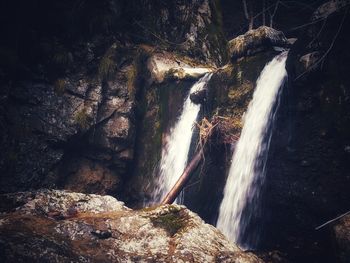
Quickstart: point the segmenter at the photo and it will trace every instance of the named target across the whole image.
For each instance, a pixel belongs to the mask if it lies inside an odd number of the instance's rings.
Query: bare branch
[[[249,15],[248,11],[247,4],[246,0],[242,0],[244,13],[247,20],[249,20]]]
[[[350,214],[350,211],[347,211],[347,212],[335,218],[330,220],[319,226],[314,229],[317,230],[318,230],[329,224],[334,222],[347,215]]]
[[[347,14],[349,9],[347,9],[346,12],[345,12],[341,22],[335,35],[329,47],[326,52],[325,52],[321,58],[320,58],[305,71],[299,75],[294,79],[294,81],[298,79],[303,76],[311,70],[316,68],[319,63],[323,62],[326,57],[329,53],[333,47],[338,36],[341,30],[345,20]]]

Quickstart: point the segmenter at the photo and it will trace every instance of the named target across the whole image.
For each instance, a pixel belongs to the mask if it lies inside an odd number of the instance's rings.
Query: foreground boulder
[[[214,262],[261,262],[257,257],[250,253],[243,252],[236,246],[231,243],[214,227],[205,223],[195,214],[183,206],[175,205],[169,205],[135,211],[131,210],[112,197],[108,196],[90,195],[53,190],[43,190],[36,192],[26,192],[1,195],[0,236],[0,254],[5,262],[78,262]]]
[[[262,26],[253,30],[249,30],[248,32],[233,39],[228,43],[229,49],[229,53],[232,59],[237,59],[244,56],[248,56],[253,55],[261,51],[263,51],[274,46],[283,47],[288,46],[289,42],[288,41],[282,32],[266,26]]]

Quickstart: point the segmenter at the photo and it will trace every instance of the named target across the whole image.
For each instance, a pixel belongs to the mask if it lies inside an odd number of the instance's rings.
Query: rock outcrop
[[[184,61],[185,57],[181,56],[177,56],[173,54],[164,52],[154,54],[148,59],[147,63],[147,67],[151,75],[150,82],[154,82],[159,84],[165,80],[194,80],[199,78],[205,74],[214,70],[210,67],[201,65],[197,62],[188,58],[187,57],[187,61]]]
[[[204,89],[197,91],[194,92],[190,94],[190,98],[193,103],[198,104],[204,104],[207,100],[208,91],[205,87]]]
[[[182,206],[176,205],[169,205],[135,211],[129,209],[115,199],[109,196],[88,195],[54,190],[43,190],[36,192],[26,192],[1,195],[0,236],[0,252],[3,262],[27,262],[31,261],[42,262],[142,262],[233,262],[247,263],[262,262],[253,254],[244,252],[230,242],[214,227],[204,223],[198,216]]]
[[[217,219],[216,215],[222,200],[222,191],[225,185],[229,167],[230,167],[234,146],[241,132],[243,125],[243,117],[252,98],[256,82],[263,68],[278,52],[268,51],[256,54],[253,56],[245,57],[234,63],[229,63],[215,72],[203,93],[194,94],[190,97],[196,102],[201,102],[205,101],[204,111],[206,111],[205,120],[209,120],[214,127],[212,136],[208,143],[207,151],[205,153],[205,162],[196,172],[185,191],[185,203],[189,208],[197,213],[207,222],[215,224]],[[201,124],[201,117],[197,122]],[[198,133],[203,131],[196,130]]]
[[[234,60],[244,56],[248,56],[253,55],[259,52],[264,51],[274,46],[283,47],[288,46],[288,41],[282,32],[266,26],[262,26],[258,28],[249,31],[243,35],[241,35],[229,41],[229,45],[228,43],[230,57]]]

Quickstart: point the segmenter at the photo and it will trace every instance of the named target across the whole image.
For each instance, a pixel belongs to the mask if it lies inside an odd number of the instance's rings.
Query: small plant
[[[86,130],[89,126],[89,117],[87,113],[85,108],[81,109],[83,110],[78,111],[75,115],[75,122],[81,129]]]
[[[105,53],[100,60],[100,62],[98,68],[98,75],[101,81],[106,80],[112,76],[116,71],[116,56],[118,49],[118,43],[114,43]]]
[[[100,61],[100,62],[98,70],[98,74],[101,80],[105,80],[111,77],[115,72],[115,64],[113,60],[109,55],[104,55]]]
[[[54,83],[54,90],[56,94],[62,96],[64,94],[66,85],[66,81],[63,79],[57,79]]]

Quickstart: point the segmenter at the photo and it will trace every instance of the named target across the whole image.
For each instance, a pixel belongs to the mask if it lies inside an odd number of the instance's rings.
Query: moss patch
[[[116,43],[114,43],[106,52],[102,57],[100,60],[100,62],[98,68],[98,75],[101,80],[105,80],[111,77],[116,71],[116,55],[118,47]]]
[[[83,110],[78,111],[75,115],[75,122],[80,128],[84,130],[88,128],[89,126],[89,117],[87,113],[85,108],[81,109]]]
[[[186,226],[186,218],[182,217],[181,214],[181,210],[173,210],[175,211],[170,210],[169,213],[164,214],[156,216],[151,218],[151,222],[157,227],[159,227],[163,228],[168,232],[170,236],[173,236]]]
[[[127,86],[130,99],[131,98],[135,95],[135,84],[138,73],[137,70],[137,66],[134,64],[132,64],[130,68],[127,72],[126,74],[127,78]]]
[[[66,85],[66,81],[63,79],[57,79],[54,83],[54,90],[57,95],[62,96],[64,94]]]
[[[101,80],[107,79],[108,78],[115,72],[114,65],[114,61],[109,57],[108,56],[104,56],[100,61],[99,67],[98,70],[98,74]]]

